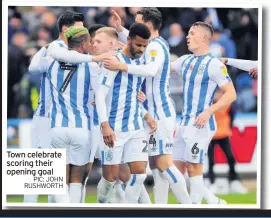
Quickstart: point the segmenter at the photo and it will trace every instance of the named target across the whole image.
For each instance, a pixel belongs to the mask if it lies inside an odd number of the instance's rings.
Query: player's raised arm
[[[114,142],[116,139],[115,135],[112,129],[109,124],[106,103],[106,97],[109,92],[110,89],[113,84],[115,78],[117,74],[117,72],[110,72],[107,70],[103,68],[102,76],[102,80],[100,85],[96,93],[96,104],[98,116],[101,124],[102,132],[105,144],[110,147],[114,147]]]
[[[46,62],[44,58],[46,55],[47,51],[46,47],[42,47],[33,57],[31,61],[28,69],[30,74],[41,74],[45,72],[46,72],[46,68],[45,68],[47,60]]]
[[[120,41],[126,44],[127,42],[127,38],[129,34],[129,31],[122,26],[121,23],[121,19],[119,15],[118,15],[116,11],[112,10],[111,9],[112,23],[112,27],[113,27],[117,30],[118,34],[118,37],[119,41]]]

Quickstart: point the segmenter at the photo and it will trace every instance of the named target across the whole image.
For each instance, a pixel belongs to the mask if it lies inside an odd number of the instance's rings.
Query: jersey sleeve
[[[101,75],[100,84],[101,86],[105,86],[109,88],[111,87],[114,82],[114,80],[118,72],[119,71],[112,71],[107,69],[103,67],[101,69],[101,73],[100,77]]]
[[[232,82],[230,76],[228,74],[226,66],[216,58],[215,58],[210,62],[208,71],[209,75],[210,78],[220,87],[224,86],[225,85],[230,82]]]
[[[235,67],[241,70],[248,71],[252,69],[253,68],[258,68],[258,61],[244,60],[240,59],[236,59],[228,58],[228,60],[227,65]]]
[[[172,62],[171,63],[171,70],[175,71],[177,73],[180,75],[181,75],[183,65],[185,61],[185,59],[186,61],[189,56],[190,58],[190,55],[184,55],[180,57],[176,60]]]
[[[47,68],[47,63],[48,59],[44,58],[46,56],[47,50],[46,48],[42,47],[33,57],[30,63],[28,70],[30,74],[41,74],[45,72],[46,72]]]
[[[91,69],[91,86],[95,94],[97,91],[100,83],[99,79],[100,81],[100,74],[101,70],[98,64],[94,63],[90,63],[92,64],[89,64]]]
[[[104,86],[99,86],[99,88],[96,94],[95,103],[96,103],[97,111],[100,122],[101,123],[108,121],[108,117],[106,108],[106,102],[105,100],[108,93],[110,89],[108,87]]]
[[[101,73],[101,75],[102,79],[100,84],[96,93],[96,103],[98,116],[101,123],[108,121],[108,116],[107,116],[105,99],[110,89],[114,82],[114,80],[118,72],[108,70],[103,67]]]
[[[138,76],[149,77],[147,76],[153,77],[157,74],[160,68],[162,68],[163,62],[164,64],[165,55],[163,50],[160,44],[156,42],[152,42],[152,43],[148,45],[146,50],[144,54],[144,60],[145,64],[143,65],[136,65],[128,64],[128,73],[130,73]]]
[[[91,62],[92,60],[91,55],[83,54],[73,50],[69,50],[61,44],[57,43],[51,43],[49,46],[47,55],[48,54],[55,59],[62,62],[67,63],[77,64],[87,62]]]
[[[147,46],[144,57],[145,59],[145,64],[154,63],[159,66],[162,66],[164,62],[165,56],[164,52],[165,52],[161,46],[158,42],[152,42]]]
[[[122,42],[123,43],[127,44],[127,38],[129,34],[129,30],[128,30],[125,28],[123,28],[123,31],[118,33],[118,40]]]

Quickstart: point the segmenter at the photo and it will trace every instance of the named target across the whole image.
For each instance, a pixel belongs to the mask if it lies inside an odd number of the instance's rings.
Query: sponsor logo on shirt
[[[223,66],[220,68],[223,75],[226,76],[227,76],[228,72],[227,74],[227,68],[224,66]]]

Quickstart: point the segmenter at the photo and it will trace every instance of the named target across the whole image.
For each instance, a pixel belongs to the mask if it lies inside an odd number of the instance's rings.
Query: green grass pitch
[[[256,194],[255,192],[251,192],[247,194],[233,194],[223,195],[219,195],[217,196],[227,201],[229,205],[230,204],[256,204]],[[23,196],[8,196],[7,198],[7,202],[10,203],[18,203],[23,202]],[[96,203],[96,195],[94,194],[92,195],[87,195],[86,198],[86,203]],[[178,204],[177,200],[175,198],[171,192],[169,194],[169,198],[168,203],[171,204]],[[38,200],[39,203],[47,203],[47,196],[41,195]],[[150,195],[152,202],[154,202],[153,195],[151,192]]]

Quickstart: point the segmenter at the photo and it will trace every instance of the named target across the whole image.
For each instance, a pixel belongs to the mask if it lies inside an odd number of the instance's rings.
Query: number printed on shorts
[[[156,147],[156,141],[153,135],[151,135],[149,140],[149,144],[153,146],[151,147]]]
[[[142,151],[143,152],[148,152],[148,144],[147,140],[144,140],[142,141],[145,145]]]
[[[199,148],[197,147],[198,143],[195,143],[192,148],[191,150],[192,154],[198,154],[199,152]]]

